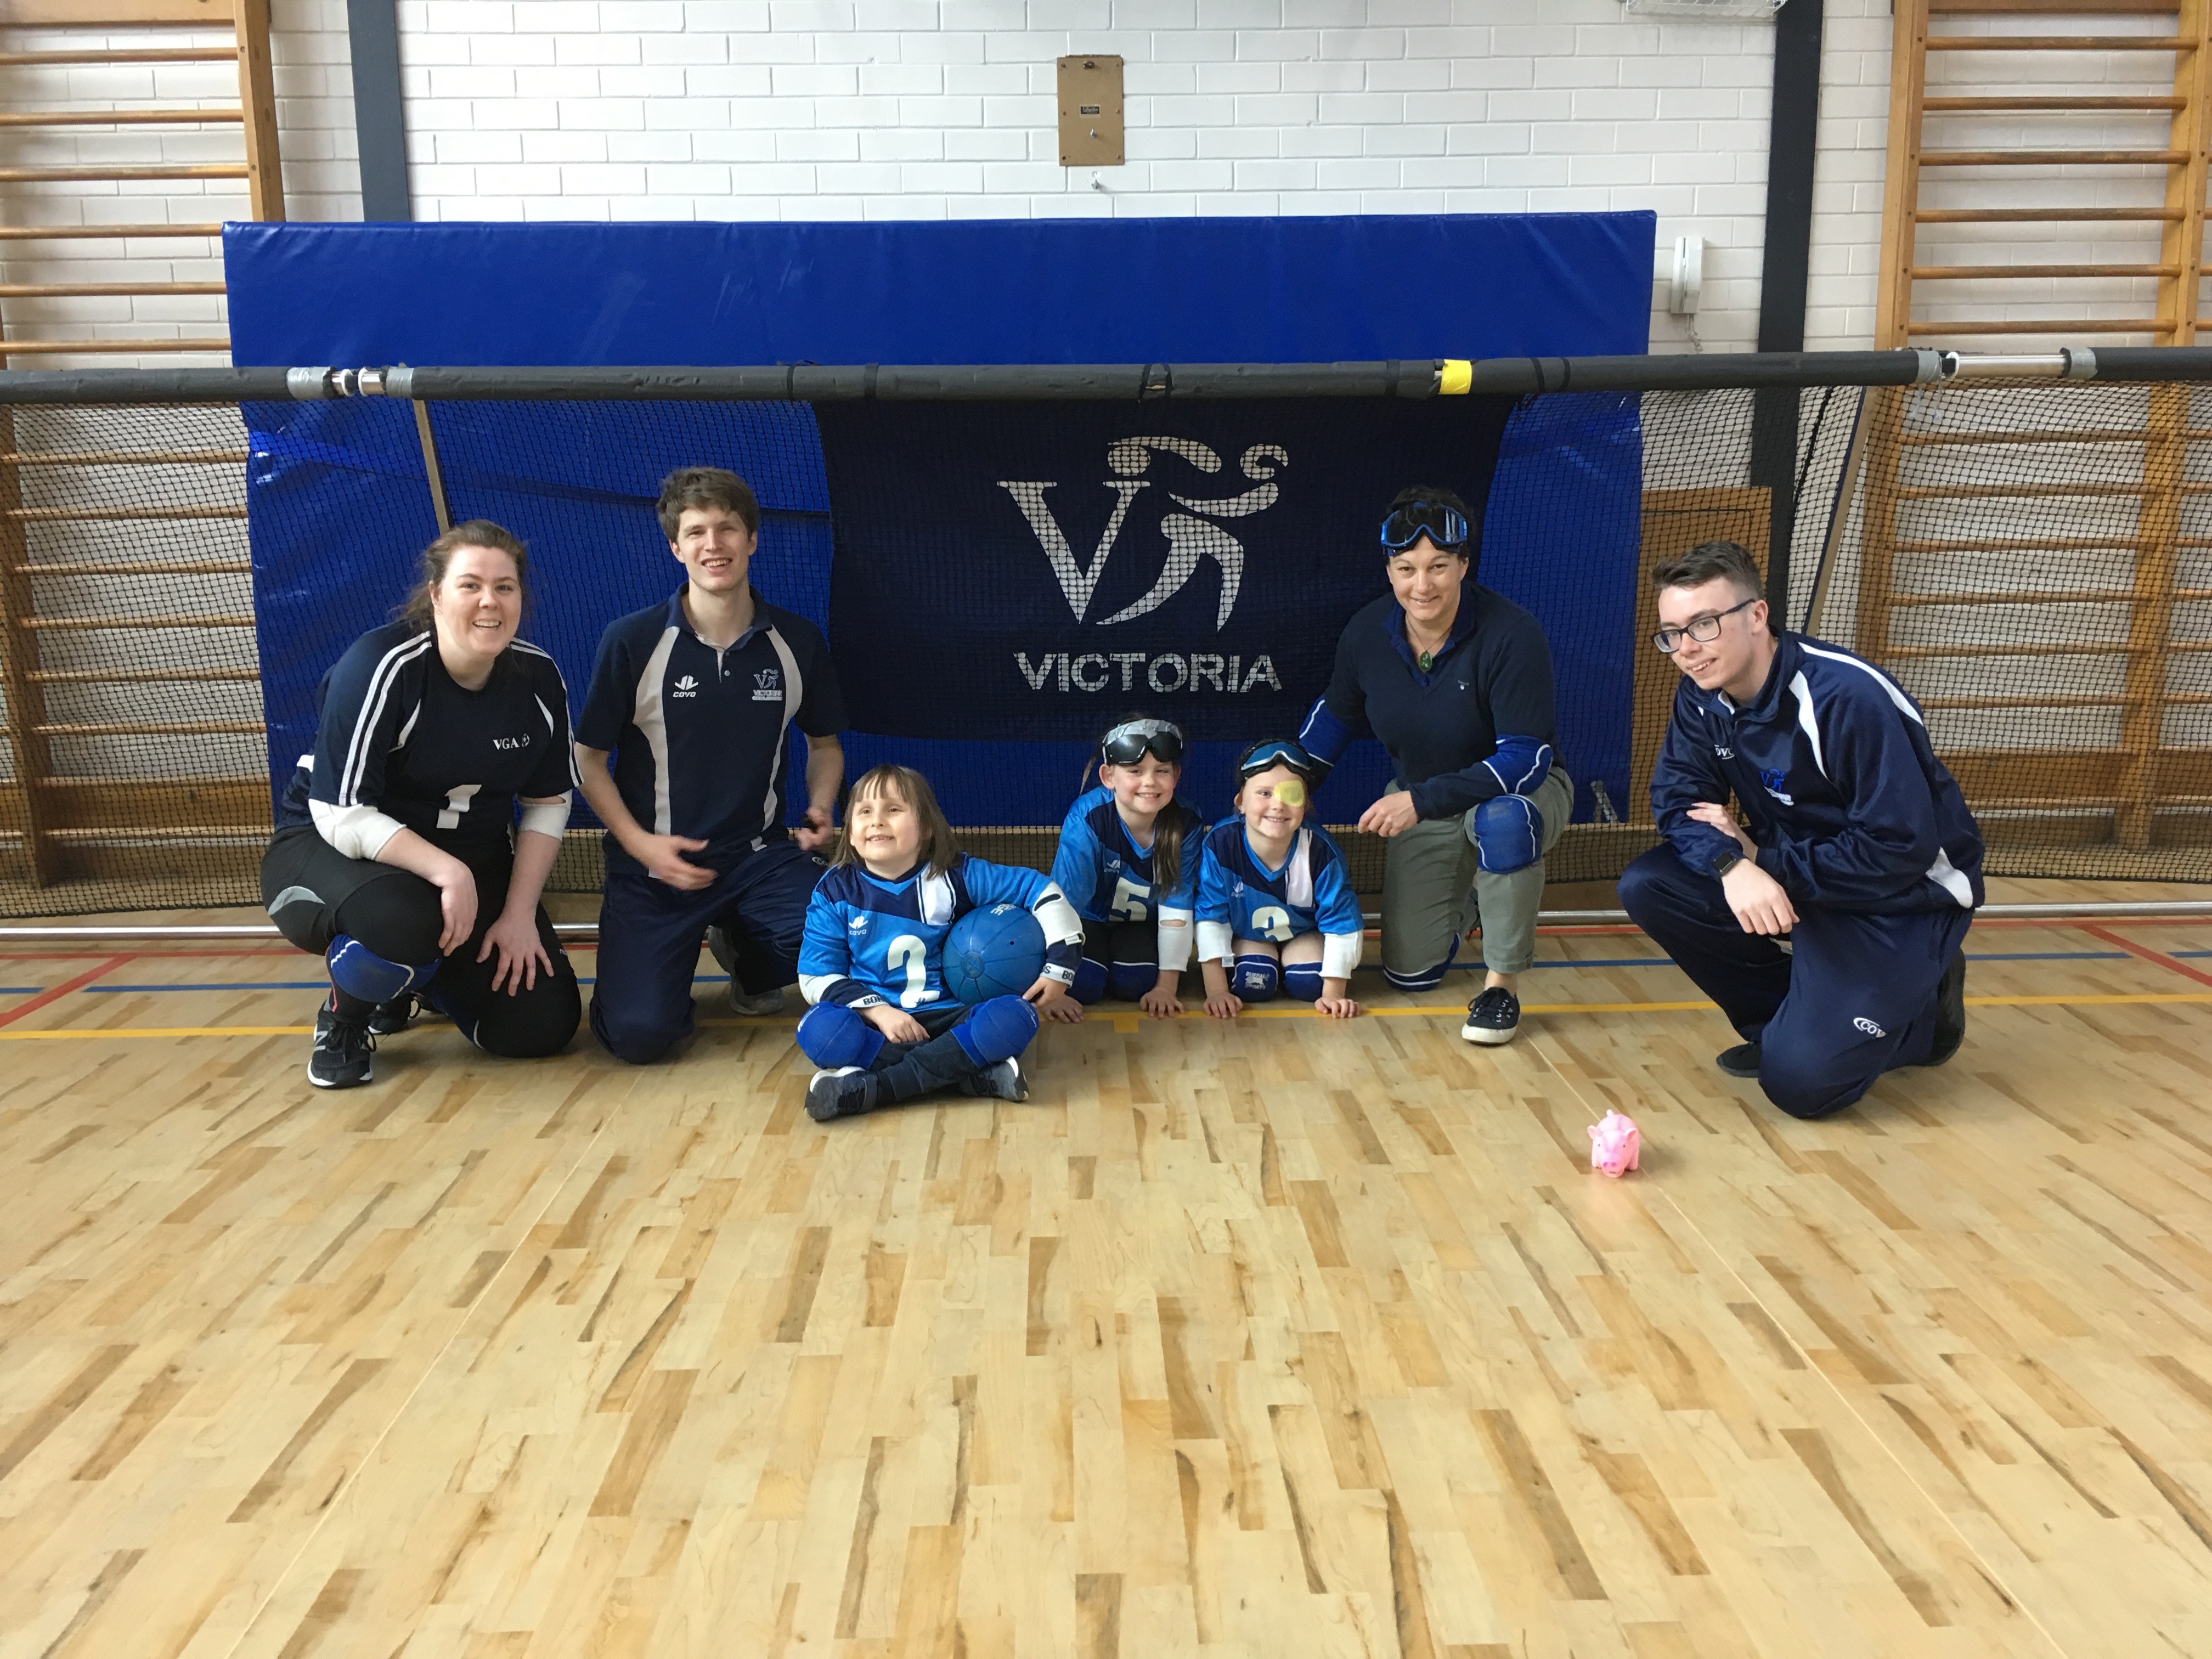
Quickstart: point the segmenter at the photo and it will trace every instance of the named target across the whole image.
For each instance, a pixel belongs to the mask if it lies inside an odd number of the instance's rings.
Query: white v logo
[[[1055,481],[998,481],[1020,507],[1047,555],[1076,620],[1084,621],[1091,599],[1132,501],[1147,481],[1122,479],[1108,485],[1117,492],[1117,501],[1087,569],[1079,566],[1068,539],[1045,500],[1043,492],[1056,486]]]

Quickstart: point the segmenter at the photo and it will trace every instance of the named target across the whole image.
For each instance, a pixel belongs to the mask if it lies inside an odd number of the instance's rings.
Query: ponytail
[[[1182,852],[1186,824],[1185,815],[1192,810],[1176,795],[1156,818],[1152,860],[1152,890],[1155,894],[1173,891],[1178,884],[1182,866]]]

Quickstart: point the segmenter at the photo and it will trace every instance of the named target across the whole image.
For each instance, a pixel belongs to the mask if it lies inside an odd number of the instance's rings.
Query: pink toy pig
[[[1640,1158],[1640,1133],[1633,1121],[1614,1110],[1609,1110],[1601,1123],[1587,1127],[1592,1141],[1591,1166],[1608,1177],[1617,1178],[1627,1170],[1638,1170]]]

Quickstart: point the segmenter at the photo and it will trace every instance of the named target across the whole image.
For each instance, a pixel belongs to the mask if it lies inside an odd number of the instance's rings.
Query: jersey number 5
[[[1116,888],[1109,907],[1109,915],[1116,920],[1134,922],[1146,921],[1148,911],[1149,886],[1133,883],[1125,876],[1117,877]]]
[[[1252,914],[1252,926],[1261,936],[1278,943],[1289,941],[1292,936],[1291,921],[1286,910],[1279,907],[1268,906],[1256,908]]]
[[[903,934],[893,939],[886,949],[886,963],[894,973],[903,967],[907,980],[906,988],[899,995],[901,1008],[910,1010],[921,1005],[927,997],[927,947],[920,938]]]

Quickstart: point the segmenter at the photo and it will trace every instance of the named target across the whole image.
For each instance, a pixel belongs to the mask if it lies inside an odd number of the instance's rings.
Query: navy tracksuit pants
[[[1858,1101],[1882,1072],[1924,1061],[1934,1038],[1937,982],[1965,939],[1972,913],[1960,907],[1897,915],[1802,908],[1787,950],[1774,939],[1745,933],[1726,902],[1720,879],[1691,871],[1665,842],[1634,860],[1620,882],[1620,900],[1633,921],[1719,1006],[1743,1039],[1761,1044],[1760,1085],[1774,1105],[1801,1119],[1822,1117]]]
[[[717,924],[729,928],[738,950],[738,977],[744,988],[756,991],[790,983],[795,978],[806,909],[823,867],[815,858],[788,840],[766,842],[703,889],[687,892],[639,872],[609,872],[600,913],[596,983],[589,1012],[592,1032],[611,1053],[632,1064],[653,1062],[694,1030],[693,982],[707,927]]]

